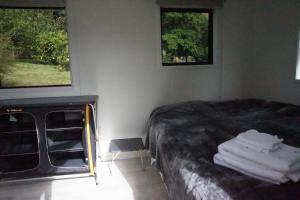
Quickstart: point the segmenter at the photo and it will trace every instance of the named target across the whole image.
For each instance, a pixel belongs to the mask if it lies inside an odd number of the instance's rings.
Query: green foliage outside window
[[[39,62],[45,64],[51,64],[58,65],[62,68],[60,69],[69,70],[69,64],[68,41],[66,33],[62,31],[59,31],[55,32],[45,32],[38,35],[33,43],[33,50],[34,48],[33,59]]]
[[[1,42],[0,51],[0,78],[2,77],[2,83],[1,87],[16,87],[39,86],[62,85],[71,84],[70,75],[69,55],[67,29],[65,10],[63,9],[30,9],[8,8],[0,8],[0,38]],[[43,68],[45,73],[41,73],[41,77],[36,77],[35,79],[23,81],[17,77],[18,71],[24,70],[28,65],[28,69],[39,69],[39,71],[43,72]],[[43,79],[43,75],[44,75],[50,78],[48,85]],[[52,65],[51,74],[46,74],[46,69],[50,69]],[[26,71],[29,76],[34,74],[35,72]],[[63,80],[60,78],[55,81],[55,77],[64,77],[67,78]],[[19,69],[22,65],[23,69]],[[63,76],[59,73],[64,73]]]
[[[211,16],[210,12],[195,11],[179,10],[166,9],[162,9],[161,15],[162,41],[162,54],[163,64],[194,63],[207,63],[211,62],[211,45],[210,34],[211,22],[210,18]]]
[[[4,78],[5,73],[7,73],[9,69],[8,67],[13,58],[13,54],[12,45],[9,37],[0,34],[0,86],[1,88],[3,78]]]

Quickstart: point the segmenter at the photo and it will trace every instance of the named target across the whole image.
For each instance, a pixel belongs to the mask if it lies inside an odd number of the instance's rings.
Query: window
[[[173,65],[195,65],[212,64],[213,62],[213,13],[212,9],[181,9],[165,8],[161,8],[161,44],[162,62],[164,66]]]
[[[0,88],[12,88],[35,87],[71,86],[71,78],[69,58],[68,39],[66,17],[66,13],[64,8],[17,8],[11,7],[7,8],[1,7],[0,12]]]

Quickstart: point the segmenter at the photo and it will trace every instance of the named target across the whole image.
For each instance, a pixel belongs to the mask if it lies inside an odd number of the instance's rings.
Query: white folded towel
[[[300,153],[300,149],[295,147],[290,146],[283,144],[281,148],[278,150],[273,152],[265,153],[258,152],[248,148],[236,142],[236,138],[230,140],[219,145],[218,148],[219,152],[226,151],[224,152],[229,152],[235,155],[243,158],[257,163],[278,171],[287,172],[285,173],[299,171]]]
[[[218,154],[222,157],[224,161],[236,167],[252,174],[254,174],[260,177],[262,177],[273,180],[283,183],[288,181],[289,180],[287,177],[286,173],[280,172],[275,170],[271,170],[270,168],[264,166],[253,162],[234,155],[228,152],[224,151],[220,151]]]
[[[270,149],[264,148],[259,145],[255,144],[250,144],[243,141],[241,141],[237,139],[236,138],[236,142],[248,148],[258,152],[267,153],[276,151],[282,147],[282,143],[278,144],[279,145],[274,145],[272,149]]]
[[[256,173],[251,172],[237,166],[235,161],[233,164],[232,160],[229,161],[224,159],[224,156],[221,156],[218,152],[214,157],[214,163],[222,166],[230,168],[239,172],[243,174],[254,178],[257,179],[274,184],[278,184],[283,183],[288,181],[288,179],[285,179],[287,178],[283,176],[282,179],[278,180],[273,179],[275,178],[270,178],[265,176],[261,176]]]
[[[253,129],[252,129],[245,132],[241,133],[236,137],[237,141],[243,145],[248,146],[248,147],[258,151],[261,152],[270,152],[278,150],[282,145],[283,139],[279,139],[277,136],[273,136],[265,133],[261,133]]]

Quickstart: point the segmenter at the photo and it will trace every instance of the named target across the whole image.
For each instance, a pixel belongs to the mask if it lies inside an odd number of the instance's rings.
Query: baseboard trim
[[[121,152],[115,160],[129,159],[138,158],[139,158],[138,151],[132,151],[130,152]],[[107,155],[102,156],[102,160],[105,161],[111,161],[112,157],[112,154],[110,153],[105,154]],[[144,157],[150,157],[150,153],[147,151],[146,150],[142,151],[143,158]]]

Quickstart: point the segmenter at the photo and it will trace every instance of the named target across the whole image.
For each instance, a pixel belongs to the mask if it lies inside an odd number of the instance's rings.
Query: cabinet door
[[[90,175],[95,176],[96,170],[96,161],[97,157],[96,148],[96,121],[95,111],[90,105],[86,105],[85,110],[85,133],[86,131],[85,137],[87,157],[89,168]]]

